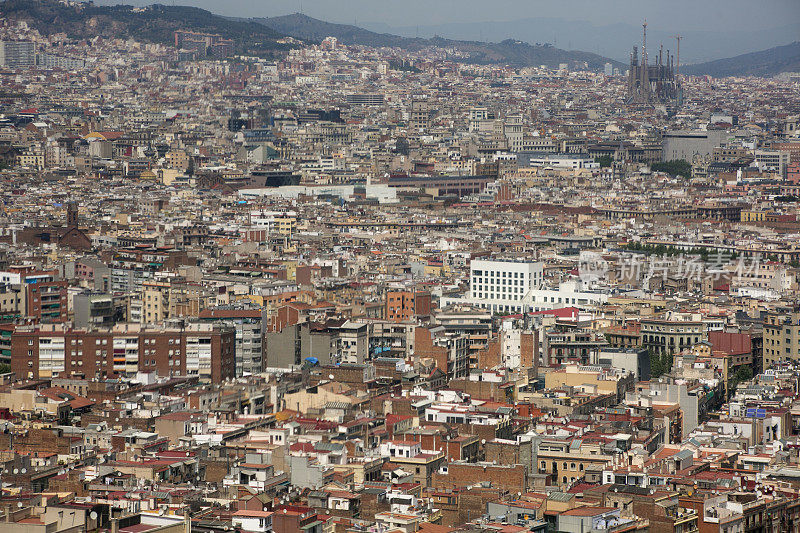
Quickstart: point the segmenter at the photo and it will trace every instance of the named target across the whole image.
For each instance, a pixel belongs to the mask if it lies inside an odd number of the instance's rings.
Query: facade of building
[[[385,316],[387,320],[398,322],[413,320],[419,316],[429,315],[431,312],[431,296],[428,291],[416,290],[399,290],[395,291],[387,291],[386,296],[386,307]]]
[[[235,330],[209,324],[189,324],[182,328],[142,327],[136,324],[119,324],[109,329],[73,329],[58,325],[20,326],[13,331],[11,341],[11,367],[16,374],[31,379],[59,377],[114,377],[135,374],[139,372],[155,372],[163,376],[195,376],[206,381],[217,382],[235,376]]]
[[[17,41],[8,40],[0,41],[0,66],[11,69],[29,69],[36,67],[36,47],[34,42],[21,40]]]
[[[768,313],[764,319],[763,346],[763,368],[768,368],[780,361],[800,360],[800,311],[785,308]]]

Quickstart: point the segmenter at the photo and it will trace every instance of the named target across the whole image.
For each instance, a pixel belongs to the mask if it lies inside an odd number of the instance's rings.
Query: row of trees
[[[599,163],[600,167],[603,168],[607,168],[612,166],[613,162],[613,157],[609,155],[603,155],[595,158],[595,162]]]
[[[692,172],[692,164],[685,160],[680,159],[663,162],[657,162],[650,165],[651,171],[665,172],[671,175],[681,176],[685,178],[691,178]],[[614,161],[613,157],[610,155],[595,156],[595,161],[603,168],[611,167]]]
[[[671,175],[678,175],[688,179],[691,178],[692,172],[692,168],[691,164],[685,160],[679,159],[663,162],[658,162],[651,164],[650,168],[653,171],[665,172]]]
[[[639,242],[629,242],[623,248],[627,250],[642,253],[646,255],[664,256],[693,255],[698,256],[706,263],[710,259],[718,261],[716,262],[735,260],[741,255],[737,252],[724,252],[698,247],[685,249],[667,245],[660,244],[656,245],[646,244]],[[760,256],[760,261],[783,262],[778,254],[769,254]],[[793,260],[785,264],[793,268],[800,268],[800,261]]]
[[[651,379],[655,379],[671,371],[673,364],[673,356],[667,353],[660,355],[655,353],[651,350],[649,350],[650,365],[651,375]]]
[[[649,353],[651,368],[651,379],[656,379],[661,376],[670,372],[672,369],[674,359],[673,355],[667,353],[659,355],[650,350]],[[746,382],[753,378],[753,369],[749,366],[741,366],[730,379],[728,386],[728,391],[734,391],[739,384]]]
[[[724,255],[724,259],[733,260],[738,258],[739,254],[735,252],[722,254],[714,250],[710,250],[706,248],[697,247],[686,249],[663,244],[653,245],[634,241],[626,244],[624,248],[628,250],[643,253],[647,255],[666,256],[689,255],[694,255],[698,256],[704,261],[708,261],[709,256]]]

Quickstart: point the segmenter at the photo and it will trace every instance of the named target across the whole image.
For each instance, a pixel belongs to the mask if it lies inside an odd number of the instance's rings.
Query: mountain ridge
[[[709,75],[713,77],[744,76],[771,77],[784,72],[800,72],[800,40],[789,44],[727,58],[697,64],[682,66],[681,73],[693,75]]]
[[[263,53],[267,55],[288,47],[276,41],[286,36],[255,22],[235,21],[196,7],[155,4],[140,9],[129,5],[97,5],[88,3],[68,5],[52,0],[6,0],[0,3],[0,17],[14,21],[24,21],[44,35],[63,32],[72,38],[89,39],[98,36],[105,38],[134,38],[139,41],[166,44],[174,42],[174,30],[185,30],[220,34],[235,41],[237,52],[255,54]]]
[[[487,42],[445,39],[441,37],[424,38],[406,37],[391,34],[374,32],[357,26],[327,22],[299,13],[289,15],[250,19],[281,33],[303,40],[318,42],[329,36],[335,37],[345,45],[360,45],[374,47],[396,47],[414,51],[431,46],[456,49],[469,55],[471,61],[477,63],[505,63],[518,67],[546,65],[556,68],[560,63],[585,62],[594,70],[601,70],[607,61],[616,67],[625,67],[621,62],[588,52],[563,50],[549,45],[534,45],[520,40],[508,39],[498,42]]]
[[[383,23],[359,22],[360,27],[377,32],[409,37],[427,37],[438,35],[449,39],[491,41],[512,38],[530,42],[546,41],[569,50],[586,50],[627,63],[632,46],[641,44],[642,32],[641,26],[620,21],[611,23],[598,24],[590,21],[576,20],[553,17],[529,17],[511,20],[489,20],[477,22],[455,22],[440,24],[408,26],[393,26]],[[654,24],[648,27],[648,44],[657,48],[661,45],[674,52],[676,47],[675,34],[681,33],[681,58],[683,63],[690,64],[706,62],[779,46],[797,40],[797,25],[782,24],[766,30],[728,31],[712,30],[672,29]]]

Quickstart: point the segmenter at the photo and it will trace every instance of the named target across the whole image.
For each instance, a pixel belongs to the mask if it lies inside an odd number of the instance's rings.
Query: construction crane
[[[677,80],[679,76],[680,56],[680,42],[682,38],[681,34],[676,34],[678,35],[671,36],[676,39],[677,43],[676,67],[676,71],[675,74],[676,80]]]

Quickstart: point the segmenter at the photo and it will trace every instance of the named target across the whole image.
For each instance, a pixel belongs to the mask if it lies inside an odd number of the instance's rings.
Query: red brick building
[[[35,322],[48,323],[56,323],[65,322],[68,318],[67,291],[68,282],[64,280],[59,280],[57,270],[41,271],[28,266],[12,267],[8,270],[18,275],[23,292],[22,296],[25,300],[25,316]]]
[[[413,320],[418,316],[422,316],[429,315],[431,311],[431,296],[428,291],[387,291],[386,296],[386,318],[391,321],[400,322],[408,320]]]
[[[144,327],[137,324],[122,324],[109,329],[86,330],[69,328],[61,325],[44,325],[17,327],[11,337],[11,367],[18,377],[32,379],[52,377],[112,377],[144,371],[154,372],[161,376],[197,376],[201,379],[217,383],[235,374],[235,329],[209,324],[190,324],[183,329],[173,328]]]

